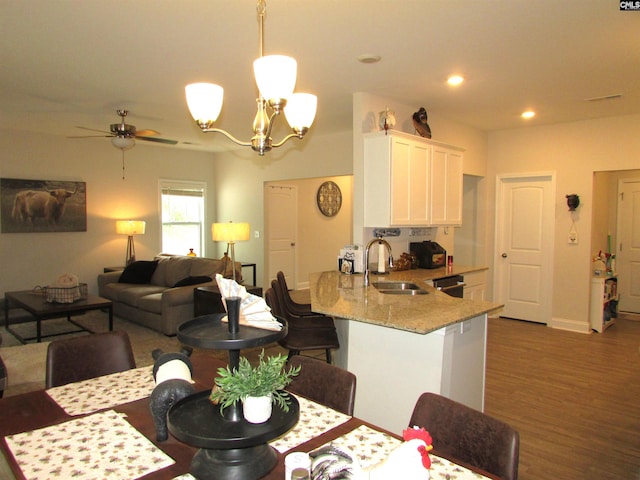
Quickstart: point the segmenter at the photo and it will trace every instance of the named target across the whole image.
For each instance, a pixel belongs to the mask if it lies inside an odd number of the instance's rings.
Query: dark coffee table
[[[38,343],[44,338],[71,333],[86,331],[90,333],[95,333],[79,324],[72,319],[70,315],[93,310],[108,310],[109,322],[109,330],[113,331],[113,308],[112,301],[101,297],[90,294],[72,303],[47,303],[41,292],[35,292],[31,290],[25,291],[5,292],[5,328],[23,344],[35,339]],[[27,311],[36,318],[36,337],[24,338],[10,327],[9,322],[9,307],[19,307]],[[75,330],[62,332],[50,335],[42,335],[41,320],[66,317],[69,322],[80,328]]]

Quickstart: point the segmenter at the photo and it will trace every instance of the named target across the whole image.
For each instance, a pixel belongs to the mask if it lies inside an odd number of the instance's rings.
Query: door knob
[[[293,242],[289,245],[293,247],[295,246],[295,242]]]
[[[505,253],[502,253],[502,258],[506,258],[509,256]]]

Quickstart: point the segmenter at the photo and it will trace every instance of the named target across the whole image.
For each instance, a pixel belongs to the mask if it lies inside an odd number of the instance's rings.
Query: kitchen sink
[[[373,282],[372,285],[378,290],[382,293],[386,294],[407,295],[421,295],[426,294],[429,292],[420,288],[417,284],[408,282],[399,282],[388,281],[384,282]]]

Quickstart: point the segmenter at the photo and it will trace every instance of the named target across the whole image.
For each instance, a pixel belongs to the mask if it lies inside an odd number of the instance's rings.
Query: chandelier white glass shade
[[[226,131],[213,126],[219,115],[222,107],[224,91],[220,85],[205,83],[194,83],[185,87],[188,108],[192,116],[204,133],[214,132],[221,133],[235,143],[244,146],[249,146],[261,156],[266,152],[281,146],[291,138],[303,138],[314,121],[317,107],[317,96],[309,94],[293,94],[297,75],[297,61],[291,57],[280,55],[263,56],[263,30],[266,7],[264,0],[259,0],[257,8],[260,28],[260,57],[254,61],[254,74],[259,93],[257,100],[257,111],[253,124],[253,136],[250,141],[241,141]],[[271,135],[274,119],[283,112],[293,132],[277,143],[273,142]]]

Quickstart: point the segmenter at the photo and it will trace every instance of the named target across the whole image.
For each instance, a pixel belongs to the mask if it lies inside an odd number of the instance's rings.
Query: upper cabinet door
[[[430,220],[431,225],[462,225],[462,194],[463,184],[462,163],[463,159],[461,150],[438,145],[433,147],[432,152],[431,175],[431,200],[430,205],[431,209]]]
[[[364,152],[365,156],[364,177],[364,226],[369,227],[460,225],[462,208],[462,150],[455,147],[443,146],[423,138],[401,132],[381,132],[365,136]]]

